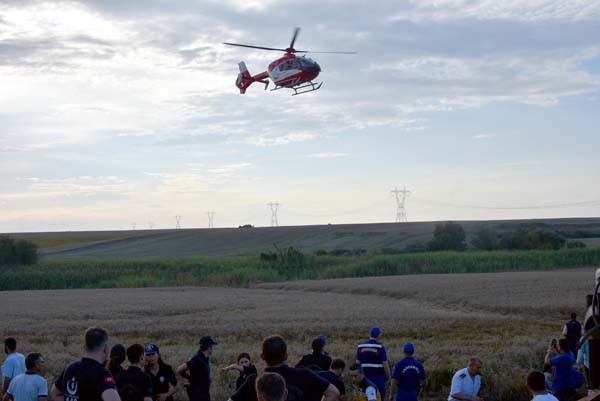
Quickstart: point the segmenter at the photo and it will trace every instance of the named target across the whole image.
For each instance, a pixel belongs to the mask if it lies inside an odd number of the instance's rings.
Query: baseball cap
[[[316,337],[319,338],[326,342],[327,340],[327,336],[324,334],[320,334]]]
[[[408,342],[403,345],[403,352],[409,354],[413,354],[415,350],[414,346],[412,343]]]
[[[200,339],[199,344],[199,345],[204,346],[208,346],[217,345],[218,343],[210,336],[204,336]]]
[[[145,353],[146,355],[150,355],[159,353],[159,348],[154,344],[148,343],[150,344],[146,344],[145,349]]]
[[[382,330],[378,327],[373,327],[370,332],[370,335],[373,337],[378,337],[382,332]]]
[[[120,357],[125,358],[126,356],[126,349],[124,345],[122,344],[116,344],[111,348],[110,355],[111,358],[116,357]]]

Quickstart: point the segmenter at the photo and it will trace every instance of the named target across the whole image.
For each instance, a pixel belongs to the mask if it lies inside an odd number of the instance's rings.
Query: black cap
[[[210,336],[205,336],[201,338],[199,342],[199,345],[205,347],[219,344]]]

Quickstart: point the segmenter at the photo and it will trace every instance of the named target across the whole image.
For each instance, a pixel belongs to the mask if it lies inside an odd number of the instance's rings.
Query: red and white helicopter
[[[252,77],[243,61],[239,62],[239,73],[236,81],[236,85],[239,89],[241,94],[244,94],[246,90],[252,83],[257,82],[265,84],[265,91],[269,84],[269,77],[276,86],[271,90],[276,90],[284,88],[289,88],[294,91],[293,95],[296,95],[317,90],[321,87],[322,83],[314,83],[313,80],[318,76],[321,71],[319,64],[306,56],[297,57],[294,53],[318,53],[341,54],[356,54],[356,52],[333,52],[296,50],[293,46],[301,28],[296,27],[293,34],[291,42],[288,48],[283,49],[224,42],[227,45],[266,50],[277,51],[282,51],[286,53],[284,56],[270,63],[267,70]]]

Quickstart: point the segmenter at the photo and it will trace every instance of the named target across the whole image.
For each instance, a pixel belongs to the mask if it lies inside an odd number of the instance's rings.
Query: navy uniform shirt
[[[362,344],[358,345],[356,358],[363,369],[365,376],[370,377],[384,375],[385,371],[383,367],[383,362],[387,361],[387,354],[384,346],[374,339],[369,339],[368,341]]]
[[[159,369],[156,375],[152,374],[149,369],[145,370],[150,377],[152,382],[152,387],[155,400],[158,394],[164,394],[169,392],[169,384],[176,386],[178,382],[174,372],[171,366],[167,364],[163,363],[159,363]],[[173,401],[173,397],[171,396],[167,398],[167,401]]]
[[[117,388],[113,376],[98,362],[89,358],[83,358],[79,361],[73,362],[64,369],[54,383],[57,389],[64,393],[64,401],[102,401],[102,393],[107,390]]]
[[[275,368],[269,367],[265,369],[265,372],[272,372],[280,374],[285,380],[288,391],[288,396],[287,401],[320,401],[325,390],[329,387],[330,383],[313,372],[304,368],[292,368],[286,365],[283,365]],[[237,391],[230,397],[232,401],[257,401],[255,386],[256,375],[251,375]]]
[[[202,352],[199,352],[187,362],[190,373],[190,388],[194,393],[203,394],[207,400],[210,399],[210,392],[209,390],[211,381],[210,376],[210,368],[209,359]]]
[[[416,396],[420,389],[420,382],[426,380],[426,373],[424,367],[419,361],[412,357],[406,357],[395,364],[392,375],[392,378],[398,380],[397,386],[398,390],[397,401],[407,400],[411,399],[416,401]]]

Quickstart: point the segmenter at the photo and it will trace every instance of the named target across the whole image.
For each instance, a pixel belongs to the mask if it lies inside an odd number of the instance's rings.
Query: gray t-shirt
[[[10,383],[7,393],[11,395],[15,401],[38,401],[38,397],[42,396],[47,397],[48,395],[48,388],[46,380],[38,374],[30,372],[26,372],[26,373],[16,376]]]

